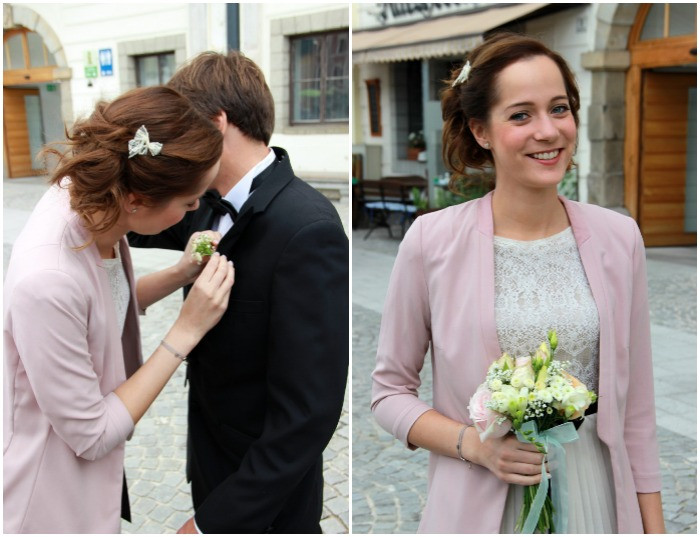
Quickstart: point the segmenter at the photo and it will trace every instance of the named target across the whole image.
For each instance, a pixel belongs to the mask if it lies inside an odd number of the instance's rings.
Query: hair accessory
[[[137,155],[144,155],[149,151],[153,157],[157,155],[162,151],[162,143],[156,142],[150,142],[148,131],[143,124],[137,131],[133,139],[128,142],[129,153],[128,158],[131,158]]]
[[[467,81],[471,70],[471,66],[468,60],[463,67],[460,73],[457,77],[452,84],[453,89],[456,85],[461,84]]]
[[[184,362],[187,361],[187,356],[182,354],[177,351],[164,340],[161,340],[161,345],[167,350],[180,360]]]

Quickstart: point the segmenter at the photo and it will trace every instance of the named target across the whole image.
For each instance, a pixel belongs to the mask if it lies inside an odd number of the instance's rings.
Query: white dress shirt
[[[239,211],[250,195],[250,191],[253,179],[275,161],[275,152],[268,148],[269,152],[266,157],[245,174],[223,198],[231,203],[236,210]],[[214,221],[213,229],[220,232],[222,236],[226,234],[234,224],[229,213],[219,217],[218,221]]]

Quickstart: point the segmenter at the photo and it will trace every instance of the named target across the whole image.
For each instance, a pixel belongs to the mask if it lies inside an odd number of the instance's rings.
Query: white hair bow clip
[[[152,156],[158,155],[162,149],[162,143],[156,142],[150,142],[148,131],[143,124],[137,131],[133,139],[128,142],[129,153],[128,158],[131,158],[137,155],[145,155],[149,150]]]
[[[471,66],[468,60],[463,67],[459,75],[454,81],[452,85],[453,89],[457,85],[466,82],[469,76],[470,70],[471,70]]]

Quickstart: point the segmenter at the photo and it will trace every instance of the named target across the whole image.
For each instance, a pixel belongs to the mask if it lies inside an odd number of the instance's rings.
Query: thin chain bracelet
[[[161,345],[172,354],[183,362],[186,362],[188,358],[187,356],[182,354],[177,351],[164,340],[161,340]]]
[[[464,433],[469,426],[470,425],[464,425],[460,431],[456,448],[457,450],[458,457],[463,461],[469,464],[469,468],[472,469],[472,465],[471,461],[468,460],[463,457],[461,450],[463,437]]]

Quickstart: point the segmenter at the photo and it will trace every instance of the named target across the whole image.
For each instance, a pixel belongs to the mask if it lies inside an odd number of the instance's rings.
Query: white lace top
[[[556,330],[559,344],[554,358],[571,363],[566,370],[583,382],[589,389],[597,391],[599,374],[598,360],[599,338],[599,321],[597,309],[585,274],[573,233],[570,227],[555,235],[542,239],[530,241],[521,241],[494,236],[496,323],[499,342],[502,350],[514,356],[522,356],[534,352],[541,342],[546,340],[548,329]]]
[[[120,255],[118,243],[114,249],[116,258],[112,259],[103,259],[103,264],[108,274],[113,300],[115,305],[117,318],[119,325],[119,333],[122,334],[127,313],[130,297],[130,288]]]

